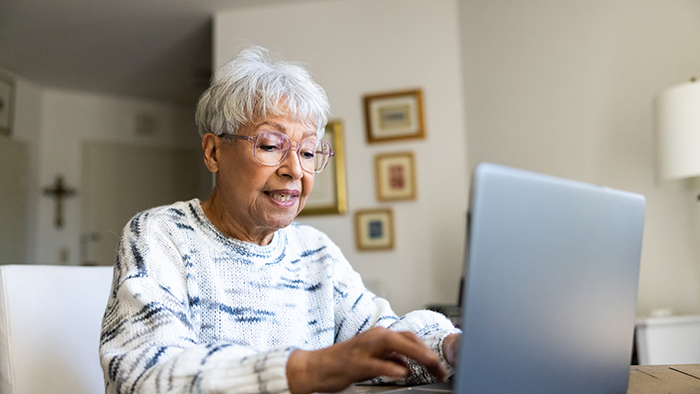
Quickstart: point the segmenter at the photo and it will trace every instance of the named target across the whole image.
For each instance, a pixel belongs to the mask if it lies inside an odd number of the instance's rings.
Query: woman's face
[[[229,235],[245,241],[259,243],[264,238],[269,237],[268,243],[273,232],[290,224],[303,208],[314,183],[314,174],[302,170],[296,150],[292,149],[280,164],[273,166],[265,166],[254,159],[254,145],[252,141],[223,139],[208,133],[204,138],[205,161],[210,170],[216,173],[216,183],[212,197],[208,202],[214,206],[215,212],[214,224]],[[243,128],[239,134],[253,137],[265,130],[278,131],[288,136],[294,148],[304,139],[317,136],[315,127],[306,125],[283,116],[266,118],[259,122]],[[213,149],[206,149],[213,144]]]

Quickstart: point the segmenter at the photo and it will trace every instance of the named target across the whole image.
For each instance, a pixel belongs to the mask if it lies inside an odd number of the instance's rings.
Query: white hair
[[[222,67],[206,92],[201,96],[197,106],[195,119],[200,137],[209,132],[219,136],[226,134],[236,134],[242,127],[272,116],[288,116],[295,120],[316,128],[318,137],[322,137],[327,121],[330,106],[324,89],[313,81],[309,72],[301,64],[285,61],[281,56],[272,54],[265,48],[254,46],[240,52],[237,56]]]

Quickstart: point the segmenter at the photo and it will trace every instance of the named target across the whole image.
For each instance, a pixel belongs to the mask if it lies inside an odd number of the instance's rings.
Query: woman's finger
[[[412,359],[425,367],[430,374],[443,381],[447,376],[447,371],[441,361],[437,353],[425,345],[415,334],[408,332],[393,332],[389,331],[384,339],[384,345],[386,349]]]

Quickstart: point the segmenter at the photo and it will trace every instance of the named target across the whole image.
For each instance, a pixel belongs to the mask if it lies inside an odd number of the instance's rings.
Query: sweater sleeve
[[[148,214],[141,214],[133,219],[125,228],[118,248],[112,289],[103,320],[100,344],[100,356],[106,384],[106,392],[111,394],[136,393],[289,393],[286,376],[286,361],[294,348],[278,349],[266,352],[256,352],[242,344],[230,343],[200,343],[198,336],[200,324],[197,310],[199,301],[193,282],[188,282],[186,267],[188,260],[187,254],[177,249],[168,229],[146,224],[144,218]]]
[[[393,311],[388,301],[375,295],[365,288],[360,276],[350,265],[342,255],[337,246],[333,245],[335,249],[336,261],[333,274],[334,278],[336,313],[336,343],[346,340],[370,328],[378,326],[387,328],[394,331],[409,331],[415,333],[424,343],[438,354],[451,375],[453,371],[445,359],[442,349],[442,342],[446,336],[455,333],[462,333],[459,329],[455,328],[448,318],[436,312],[425,310],[413,311],[399,318]],[[411,375],[406,379],[399,380],[382,377],[373,380],[374,383],[418,384],[436,382],[435,378],[429,374],[423,366],[408,359]]]

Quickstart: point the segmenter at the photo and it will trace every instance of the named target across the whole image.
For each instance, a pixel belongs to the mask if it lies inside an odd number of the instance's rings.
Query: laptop
[[[472,186],[467,250],[465,256],[461,327],[463,331],[458,368],[455,375],[453,388],[457,393],[584,394],[621,394],[627,391],[631,363],[636,303],[646,199],[640,195],[483,162],[475,169]],[[412,390],[424,391],[424,385]]]

